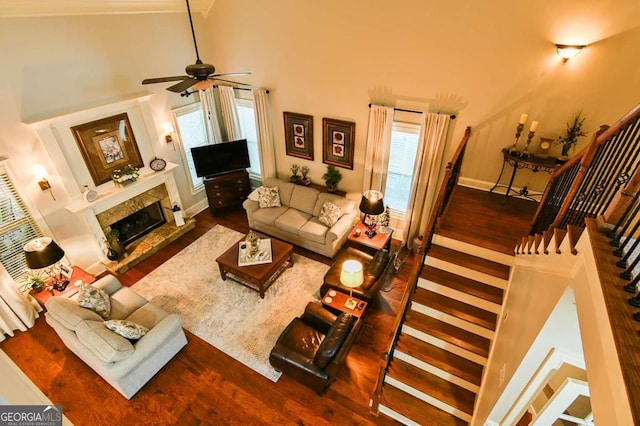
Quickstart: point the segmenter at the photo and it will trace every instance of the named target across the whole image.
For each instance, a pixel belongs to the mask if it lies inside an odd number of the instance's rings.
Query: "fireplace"
[[[146,235],[166,223],[165,217],[162,211],[162,206],[159,200],[110,225],[112,230],[118,231],[120,241],[124,246]]]

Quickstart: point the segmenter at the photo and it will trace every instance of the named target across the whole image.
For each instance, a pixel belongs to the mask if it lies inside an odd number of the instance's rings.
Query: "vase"
[[[337,184],[334,184],[326,183],[326,187],[328,192],[330,193],[334,193],[337,189]]]

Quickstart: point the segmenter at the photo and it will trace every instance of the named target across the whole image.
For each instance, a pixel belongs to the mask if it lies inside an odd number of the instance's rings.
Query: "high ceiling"
[[[0,18],[36,16],[115,14],[138,13],[161,13],[182,12],[186,11],[186,0],[0,0]],[[192,12],[199,12],[206,16],[210,10],[215,0],[190,0],[190,5]]]

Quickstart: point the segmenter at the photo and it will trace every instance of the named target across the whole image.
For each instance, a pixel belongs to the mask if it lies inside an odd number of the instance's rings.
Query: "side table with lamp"
[[[371,190],[367,190],[363,195],[360,203],[359,210],[365,214],[364,219],[356,225],[351,233],[347,236],[348,244],[374,256],[377,251],[384,249],[390,250],[393,228],[388,228],[386,233],[376,232],[377,224],[377,216],[384,212],[383,194],[379,191]]]
[[[23,249],[27,266],[30,269],[44,269],[49,278],[45,281],[46,290],[31,293],[43,306],[51,296],[61,296],[70,297],[79,291],[79,285],[74,284],[77,282],[91,283],[95,281],[95,277],[75,265],[71,267],[67,266],[58,265],[65,255],[64,250],[54,241],[48,237],[41,237],[32,240],[26,243]],[[69,285],[70,281],[75,285]],[[63,271],[67,271],[67,276]]]
[[[340,283],[351,290],[349,296],[341,292],[333,290],[328,291],[322,299],[322,304],[326,307],[335,312],[344,312],[352,314],[359,318],[363,315],[367,305],[367,302],[353,297],[353,288],[359,287],[364,281],[363,264],[356,260],[350,259],[343,263],[340,275]]]

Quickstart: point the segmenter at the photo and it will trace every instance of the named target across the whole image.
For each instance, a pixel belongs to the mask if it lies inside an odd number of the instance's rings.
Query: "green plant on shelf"
[[[134,167],[130,164],[128,164],[122,169],[115,169],[112,176],[112,180],[116,186],[126,185],[126,184],[134,182],[139,178],[139,168]]]

